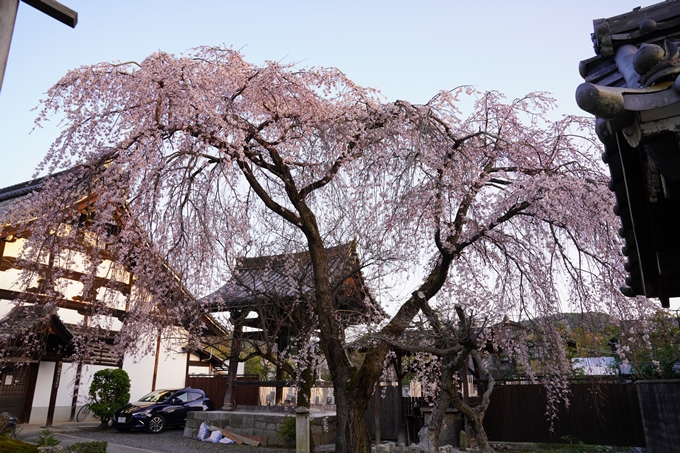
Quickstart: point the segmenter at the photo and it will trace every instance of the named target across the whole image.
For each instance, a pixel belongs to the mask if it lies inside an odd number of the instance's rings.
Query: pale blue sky
[[[0,100],[0,148],[2,167],[0,188],[29,179],[56,134],[55,125],[29,135],[36,113],[29,110],[37,106],[44,92],[69,69],[103,61],[139,61],[157,49],[177,54],[199,45],[223,45],[241,50],[253,64],[272,59],[298,63],[302,66],[336,66],[359,84],[379,88],[388,100],[405,99],[422,104],[440,90],[471,84],[482,90],[499,90],[512,99],[536,90],[552,92],[559,104],[558,114],[581,114],[574,101],[574,92],[579,82],[578,61],[594,56],[590,39],[593,19],[617,15],[655,2],[635,0],[505,1],[411,1],[347,0],[340,2],[281,0],[275,1],[187,0],[60,0],[79,13],[79,23],[74,30],[21,2]]]

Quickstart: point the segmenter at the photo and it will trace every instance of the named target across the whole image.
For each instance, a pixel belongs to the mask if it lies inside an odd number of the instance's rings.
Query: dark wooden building
[[[318,328],[312,302],[315,297],[312,263],[308,252],[301,252],[240,259],[229,281],[217,291],[202,300],[207,312],[228,312],[234,328],[229,364],[228,385],[224,408],[229,408],[233,402],[231,393],[243,340],[265,345],[270,352],[286,350],[292,338],[309,337]],[[359,324],[384,313],[374,302],[364,282],[361,265],[354,242],[326,249],[330,275],[334,295],[336,315],[347,326]],[[279,366],[277,370],[277,380],[261,385],[277,387],[276,403],[281,403],[281,387],[290,384],[282,381],[283,373]]]
[[[678,143],[680,127],[680,54],[680,2],[670,0],[606,19],[595,20],[592,38],[596,55],[580,63],[580,74],[586,81],[577,88],[576,99],[581,108],[597,117],[596,131],[605,148],[602,158],[611,171],[610,188],[617,196],[614,211],[621,219],[620,235],[626,241],[621,253],[625,256],[628,276],[621,290],[625,296],[642,296],[659,299],[664,307],[669,307],[669,298],[680,296],[680,148]]]

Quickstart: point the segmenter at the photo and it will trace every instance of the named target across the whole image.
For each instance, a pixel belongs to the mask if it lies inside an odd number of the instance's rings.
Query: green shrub
[[[107,442],[103,441],[93,441],[89,442],[81,442],[75,443],[66,449],[65,448],[65,453],[106,453],[107,447]]]
[[[101,420],[102,425],[107,425],[113,416],[116,409],[128,403],[130,398],[130,380],[127,372],[121,369],[105,369],[95,372],[89,391],[91,402],[90,408],[94,415]]]
[[[278,437],[280,442],[282,446],[287,447],[294,447],[296,443],[296,421],[295,417],[285,417],[284,421],[280,426],[278,430]]]
[[[57,445],[62,442],[54,437],[51,430],[47,429],[44,429],[41,436],[38,439],[37,444],[40,446],[53,446]]]
[[[17,439],[13,439],[8,437],[0,437],[0,452],[7,453],[38,453],[38,445],[31,444],[21,441]]]

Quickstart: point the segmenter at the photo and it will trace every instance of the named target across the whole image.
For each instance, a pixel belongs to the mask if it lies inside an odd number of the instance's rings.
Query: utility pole
[[[0,91],[2,88],[2,84],[7,63],[12,36],[18,8],[19,0],[0,0]],[[55,0],[21,0],[25,3],[37,9],[59,21],[73,28],[77,25],[78,13],[74,11]]]

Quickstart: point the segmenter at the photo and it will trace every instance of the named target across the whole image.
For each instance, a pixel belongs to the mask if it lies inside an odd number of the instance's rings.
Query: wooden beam
[[[78,13],[55,0],[21,0],[25,3],[72,28],[76,27],[78,20]]]
[[[64,299],[58,299],[57,304],[60,308],[64,308],[78,311],[80,314],[87,315],[93,314],[93,306],[89,303]],[[0,289],[0,299],[10,300],[14,300],[20,297],[24,293],[4,289]],[[115,309],[107,307],[104,311],[104,313],[95,313],[98,314],[106,314],[117,318],[121,320],[125,318],[126,314],[125,310]],[[30,294],[30,298],[37,303],[44,303],[48,301],[47,296]]]
[[[131,290],[131,286],[129,283],[125,283],[104,277],[95,277],[93,280],[93,286],[95,289],[102,288],[107,288],[115,290],[126,296],[130,294]],[[64,279],[71,280],[75,282],[80,282],[86,279],[89,276],[83,273],[67,269],[59,268],[59,277]],[[17,257],[2,257],[0,260],[0,271],[5,271],[10,269],[21,270],[21,268],[17,266]],[[38,264],[38,270],[36,271],[39,275],[43,275],[50,271],[50,267],[47,265]]]
[[[287,380],[256,380],[236,379],[233,383],[234,386],[249,386],[272,387],[289,387],[295,385],[295,381]],[[326,388],[332,388],[333,386],[332,382],[318,381],[314,383],[313,387]]]
[[[254,380],[236,379],[233,383],[234,386],[251,386],[274,387],[289,387],[295,385],[295,381],[284,380],[272,381],[258,380]]]
[[[0,89],[1,89],[8,57],[16,17],[18,8],[18,0],[0,0]]]

